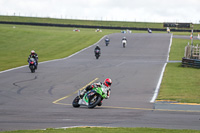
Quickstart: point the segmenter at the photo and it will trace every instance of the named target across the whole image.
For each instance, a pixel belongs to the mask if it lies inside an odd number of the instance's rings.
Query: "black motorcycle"
[[[95,56],[97,60],[100,56],[100,50],[98,49],[95,50]]]
[[[32,73],[34,73],[37,67],[37,64],[35,59],[34,58],[30,58],[29,63],[29,67]]]

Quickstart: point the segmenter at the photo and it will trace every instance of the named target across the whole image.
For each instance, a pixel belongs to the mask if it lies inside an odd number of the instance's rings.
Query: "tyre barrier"
[[[182,58],[182,67],[187,67],[200,68],[200,60],[198,59],[192,59]]]

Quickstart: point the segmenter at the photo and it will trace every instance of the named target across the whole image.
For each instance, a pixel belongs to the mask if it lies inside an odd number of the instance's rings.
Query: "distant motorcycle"
[[[127,44],[127,41],[126,40],[122,40],[123,49],[124,48],[125,48]]]
[[[30,58],[29,63],[29,67],[32,73],[34,73],[36,69],[37,65],[36,60],[34,58]]]
[[[148,33],[152,33],[152,30],[148,28]]]
[[[106,40],[105,38],[105,43],[107,47],[109,43],[109,41],[108,37]]]
[[[95,50],[95,56],[97,60],[100,56],[100,50],[98,49]]]
[[[78,92],[78,96],[76,96],[72,103],[72,106],[76,108],[80,107],[81,105],[86,106],[89,108],[93,108],[97,106],[97,105],[100,106],[101,106],[101,102],[105,97],[106,99],[106,96],[102,89],[100,88],[102,87],[97,87],[95,88],[94,88],[86,93],[85,94],[83,97],[80,97],[80,91]]]

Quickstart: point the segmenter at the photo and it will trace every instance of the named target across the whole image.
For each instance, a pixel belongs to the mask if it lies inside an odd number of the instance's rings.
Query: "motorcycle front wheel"
[[[30,69],[32,73],[35,73],[35,67],[33,66],[29,66]]]
[[[78,95],[73,101],[72,103],[73,107],[77,108],[81,106],[78,104],[78,103],[80,99],[80,97]]]
[[[32,71],[30,72],[35,73],[35,70],[33,69],[30,70]]]
[[[101,96],[96,94],[97,95],[95,95],[90,98],[88,108],[93,108],[97,106],[101,101],[102,97],[101,99]]]
[[[100,58],[99,57],[99,55],[96,55],[96,59]]]

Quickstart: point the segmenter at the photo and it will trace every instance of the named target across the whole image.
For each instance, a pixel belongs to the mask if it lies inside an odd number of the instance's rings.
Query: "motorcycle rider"
[[[101,50],[99,46],[100,45],[97,45],[94,50],[95,55],[96,54],[96,50],[99,50],[99,54],[101,54]]]
[[[94,83],[90,85],[89,85],[81,92],[80,97],[83,98],[84,94],[88,92],[88,91],[94,89],[92,88],[101,87],[102,91],[107,95],[105,99],[108,99],[110,96],[111,89],[110,89],[112,82],[113,81],[109,78],[106,78],[102,84],[102,82]],[[102,101],[97,105],[100,106],[102,105]]]
[[[127,43],[127,41],[126,37],[123,37],[122,39],[122,43],[123,47],[125,47]]]
[[[149,27],[147,30],[148,30],[148,33],[152,33],[152,31]]]
[[[31,49],[31,54],[29,56],[27,61],[29,62],[30,58],[34,58],[36,62],[36,68],[37,70],[38,62],[38,56],[33,49],[32,51]]]
[[[109,43],[110,41],[110,40],[107,36],[105,39],[105,43]]]
[[[123,42],[123,40],[127,41],[126,37],[123,37],[122,40]]]

